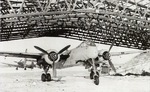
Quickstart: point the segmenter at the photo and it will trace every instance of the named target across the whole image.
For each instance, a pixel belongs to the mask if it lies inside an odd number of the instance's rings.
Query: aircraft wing
[[[80,64],[76,64],[64,65],[60,65],[56,64],[56,69],[62,69],[72,67],[82,65]]]
[[[124,55],[137,53],[146,53],[150,52],[150,50],[141,50],[139,51],[130,51],[118,52],[110,52],[111,56],[115,56]]]
[[[30,53],[16,52],[0,52],[0,56],[11,57],[17,57],[28,58],[32,58],[36,59],[40,57],[41,57],[42,53]]]
[[[10,67],[18,67],[18,65],[14,64],[5,63],[1,63],[7,65]]]

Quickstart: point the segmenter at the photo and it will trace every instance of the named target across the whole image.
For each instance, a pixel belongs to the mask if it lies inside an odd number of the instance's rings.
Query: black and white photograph
[[[1,0],[0,3],[0,92],[150,92],[150,0]]]

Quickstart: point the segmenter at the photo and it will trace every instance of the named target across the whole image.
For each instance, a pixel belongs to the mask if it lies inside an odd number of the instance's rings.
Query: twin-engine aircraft
[[[11,67],[16,67],[16,70],[18,70],[18,68],[24,68],[25,71],[27,68],[33,69],[34,67],[36,67],[36,64],[34,62],[37,62],[35,60],[31,60],[32,59],[24,58],[24,60],[22,59],[20,61],[14,61],[16,64],[2,63]],[[25,50],[25,53],[27,53],[27,49]],[[17,64],[17,65],[16,64]]]
[[[41,76],[41,79],[43,82],[48,81],[52,81],[50,73],[48,73],[49,68],[52,68],[53,70],[53,76],[56,77],[56,68],[59,68],[67,66],[73,66],[79,63],[82,63],[86,68],[91,69],[90,76],[91,79],[93,79],[95,84],[98,85],[99,83],[99,73],[97,68],[99,67],[99,63],[101,63],[100,59],[98,58],[103,58],[103,59],[108,61],[113,71],[116,73],[116,70],[112,62],[111,61],[110,56],[116,56],[124,54],[139,53],[144,52],[148,52],[146,51],[142,51],[128,52],[124,52],[110,53],[111,50],[114,44],[114,42],[113,41],[108,51],[101,51],[97,48],[95,43],[89,40],[82,42],[80,45],[75,48],[71,50],[68,50],[68,48],[72,45],[68,45],[60,50],[61,51],[57,51],[52,49],[48,50],[44,50],[44,49],[37,46],[33,46],[38,50],[42,52],[40,53],[29,53],[11,52],[0,52],[0,55],[6,56],[21,57],[28,58],[32,58],[37,60],[37,65],[41,66],[44,70],[45,74],[44,72]]]
[[[36,65],[35,62],[34,64],[35,60],[27,60],[26,57],[23,61],[22,59],[19,61],[14,61],[16,64],[2,63],[3,64],[7,65],[11,67],[16,67],[16,70],[20,69],[18,68],[23,68],[25,70],[28,68],[32,69],[37,66]]]

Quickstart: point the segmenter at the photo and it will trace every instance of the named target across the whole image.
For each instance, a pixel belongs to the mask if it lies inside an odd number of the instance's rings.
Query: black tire
[[[47,79],[45,74],[43,74],[41,75],[41,79],[44,83],[46,80]]]
[[[18,70],[18,67],[16,67],[16,70]]]
[[[99,76],[94,76],[94,81],[95,85],[99,85]]]
[[[47,81],[51,81],[51,76],[48,72],[47,77]]]
[[[26,70],[26,68],[23,69]]]
[[[94,73],[92,70],[90,74],[90,79],[93,79]],[[96,72],[96,73],[99,78],[99,72]]]
[[[90,74],[90,79],[93,79],[94,73],[92,70]]]

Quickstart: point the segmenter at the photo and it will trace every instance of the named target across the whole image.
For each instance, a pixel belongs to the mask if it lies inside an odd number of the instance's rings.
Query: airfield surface
[[[43,70],[41,69],[36,68],[32,70],[31,69],[27,69],[26,71],[22,69],[17,70],[16,71],[14,67],[0,67],[0,92],[150,92],[150,77],[142,76],[144,77],[128,76],[123,76],[125,77],[117,76],[101,76],[100,79],[100,83],[99,85],[95,85],[93,82],[93,80],[90,80],[88,70],[85,70],[84,67],[80,66],[75,66],[77,67],[74,67],[58,70],[57,71],[58,78],[55,78],[54,81],[48,82],[41,82],[40,78],[42,73],[43,73]]]

